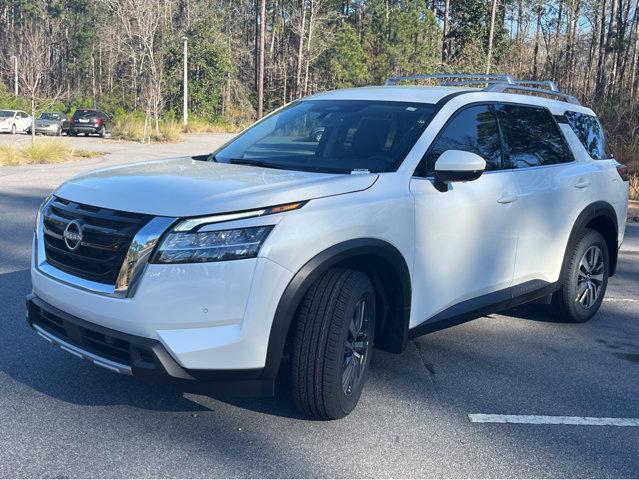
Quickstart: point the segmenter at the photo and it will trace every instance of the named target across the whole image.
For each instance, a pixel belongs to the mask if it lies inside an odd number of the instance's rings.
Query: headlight
[[[186,232],[178,231],[179,226],[166,235],[159,247],[151,263],[190,263],[213,262],[256,257],[263,242],[274,226],[260,226],[216,231],[194,232]]]

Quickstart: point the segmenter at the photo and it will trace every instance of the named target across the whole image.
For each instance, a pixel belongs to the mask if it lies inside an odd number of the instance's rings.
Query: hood
[[[180,217],[205,215],[257,208],[341,194],[367,189],[376,182],[378,174],[332,174],[281,170],[249,166],[197,161],[189,157],[183,158],[140,163],[97,170],[73,178],[59,187],[54,194],[68,200],[111,209],[162,216]]]

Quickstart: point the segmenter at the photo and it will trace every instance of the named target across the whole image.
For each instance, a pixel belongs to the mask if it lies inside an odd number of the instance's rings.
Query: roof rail
[[[398,81],[421,80],[439,80],[441,86],[460,86],[485,85],[483,91],[491,92],[506,93],[509,91],[545,95],[556,98],[575,105],[582,105],[574,96],[561,92],[555,82],[550,80],[545,80],[541,81],[524,79],[518,80],[507,74],[418,74],[409,76],[399,76],[391,77],[386,80],[385,85],[390,86],[395,85]]]
[[[582,105],[577,98],[571,95],[561,92],[558,90],[553,90],[542,88],[528,87],[518,84],[513,85],[503,84],[492,84],[482,90],[489,92],[506,93],[509,91],[514,91],[514,93],[521,92],[545,95],[557,98],[571,104]]]
[[[409,76],[399,76],[391,77],[386,80],[385,85],[389,86],[394,85],[399,81],[420,80],[440,80],[442,86],[463,85],[492,84],[502,83],[511,84],[515,83],[514,79],[509,75],[505,74],[418,74]]]

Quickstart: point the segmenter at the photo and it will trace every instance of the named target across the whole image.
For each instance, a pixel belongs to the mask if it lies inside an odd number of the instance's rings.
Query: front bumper
[[[57,133],[58,129],[61,129],[61,127],[57,125],[50,125],[45,127],[36,125],[35,128],[35,132],[38,133],[49,134],[53,134]]]
[[[274,394],[274,378],[266,378],[262,369],[238,370],[194,370],[184,368],[175,361],[159,341],[143,337],[128,334],[94,324],[68,314],[48,304],[32,293],[26,298],[27,322],[39,335],[50,343],[84,360],[117,373],[134,376],[151,383],[176,383],[186,391],[237,396],[269,396]]]

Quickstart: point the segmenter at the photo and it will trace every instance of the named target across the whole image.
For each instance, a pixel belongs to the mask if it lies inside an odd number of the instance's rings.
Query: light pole
[[[12,55],[11,58],[13,60],[14,68],[14,95],[18,97],[18,59],[16,55]]]
[[[188,121],[188,108],[187,104],[188,96],[188,79],[187,75],[188,67],[188,48],[187,43],[188,39],[185,35],[183,38],[183,55],[184,59],[183,74],[183,123],[186,128]]]

